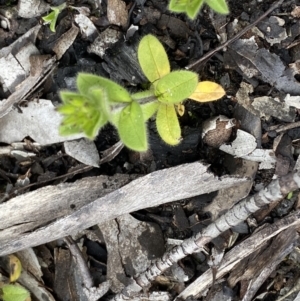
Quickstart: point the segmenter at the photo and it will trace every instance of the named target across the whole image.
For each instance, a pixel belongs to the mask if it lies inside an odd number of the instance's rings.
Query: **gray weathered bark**
[[[167,253],[160,259],[156,260],[146,271],[134,279],[132,281],[130,285],[123,289],[121,293],[115,296],[112,300],[116,301],[125,300],[130,300],[130,297],[139,292],[144,288],[150,285],[153,280],[176,262],[190,254],[201,251],[204,246],[223,232],[238,224],[252,214],[264,206],[276,201],[280,200],[291,191],[300,188],[300,172],[293,172],[283,177],[275,180],[274,180],[264,189],[252,196],[246,198],[235,206],[198,234],[186,240],[180,245],[175,247]]]
[[[300,214],[300,211],[296,211],[298,212],[289,215],[275,222],[274,224],[268,225],[254,233],[250,237],[245,240],[228,252],[224,257],[220,266],[218,267],[216,275],[216,280],[221,278],[232,270],[240,262],[258,249],[260,249],[262,245],[283,231],[287,229],[293,228],[293,231],[299,226],[300,222],[299,218]],[[213,277],[213,270],[209,269],[199,277],[192,283],[183,291],[179,294],[178,299],[185,299],[189,296],[195,296],[199,295],[211,286]],[[294,235],[295,240],[298,239],[297,235]]]
[[[138,178],[125,186],[101,197],[85,205],[78,210],[72,213],[55,221],[48,221],[48,225],[38,229],[32,213],[28,214],[26,205],[23,204],[31,201],[37,203],[47,197],[48,202],[51,202],[51,195],[59,205],[59,199],[63,200],[68,197],[69,202],[69,206],[77,199],[80,190],[82,193],[89,192],[84,190],[86,186],[80,186],[76,181],[69,191],[69,194],[65,193],[63,187],[47,187],[15,198],[0,206],[0,212],[5,212],[3,206],[9,206],[10,201],[17,205],[9,211],[15,217],[13,222],[6,226],[6,220],[9,216],[4,216],[0,220],[0,256],[12,253],[22,249],[42,244],[71,234],[75,234],[80,231],[96,224],[100,224],[123,214],[133,212],[141,209],[160,205],[166,203],[171,202],[214,191],[224,188],[244,183],[249,180],[245,178],[227,177],[223,177],[219,178],[208,172],[208,166],[198,162],[189,164],[185,164],[175,167],[154,172],[143,177]],[[44,211],[45,220],[43,225],[45,225],[47,215]],[[26,222],[19,222],[25,218]],[[38,209],[43,211],[43,206]],[[63,209],[58,208],[59,213]],[[37,210],[35,214],[41,213]],[[14,232],[17,228],[18,232]]]

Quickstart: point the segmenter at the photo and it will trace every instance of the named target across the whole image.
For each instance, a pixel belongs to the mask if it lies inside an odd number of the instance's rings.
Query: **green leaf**
[[[159,101],[166,104],[176,104],[188,98],[195,90],[197,86],[198,82],[198,74],[188,71],[175,71],[170,73],[158,81],[158,82],[155,88],[155,93]]]
[[[160,42],[155,36],[151,35],[147,35],[141,39],[138,49],[138,59],[142,70],[149,81],[153,82],[161,78],[170,72],[170,66],[168,58],[163,46]]]
[[[191,17],[192,21],[198,14],[204,2],[204,0],[190,0],[187,5],[186,8],[186,12],[190,19]]]
[[[119,125],[120,114],[121,116],[122,110],[123,109],[118,108],[117,110],[113,110],[111,115],[110,117],[110,121],[117,129]]]
[[[83,131],[87,137],[87,138],[94,139],[97,135],[101,127],[103,127],[107,122],[107,118],[105,118],[103,114],[97,113],[95,112],[93,117],[90,120],[86,119],[82,126]]]
[[[186,8],[188,0],[171,0],[169,4],[169,10],[173,12],[178,12],[178,13],[182,12],[186,12]]]
[[[71,104],[70,103],[76,107],[82,107],[82,106],[86,100],[86,97],[75,92],[65,91],[61,91],[60,93],[60,97],[63,102],[63,103],[67,104]]]
[[[92,99],[96,108],[101,111],[102,114],[108,119],[110,118],[111,112],[110,106],[109,104],[108,97],[106,91],[102,88],[98,88],[92,87],[89,91],[90,98]]]
[[[64,136],[69,135],[83,133],[90,139],[94,139],[97,135],[101,127],[103,127],[107,122],[110,114],[108,104],[106,91],[100,88],[90,90],[90,93],[89,97],[85,97],[77,93],[72,92],[64,91],[60,93],[63,103],[57,110],[64,115],[59,131],[60,135]]]
[[[227,4],[225,0],[205,0],[206,4],[215,11],[220,14],[227,14],[229,13],[229,9]]]
[[[136,101],[132,101],[132,103],[127,106],[122,110],[119,118],[118,129],[119,134],[121,139],[125,146],[133,150],[140,151],[146,151],[148,146],[147,143],[147,139],[146,128],[141,107]]]
[[[2,293],[3,293],[2,296],[3,301],[25,301],[30,295],[30,294],[24,287],[17,285],[9,284],[1,287]]]
[[[41,18],[47,23],[50,23],[50,30],[53,32],[55,32],[55,27],[58,16],[62,10],[66,8],[66,4],[65,2],[60,5],[56,7],[51,7],[52,12],[47,15]]]
[[[75,107],[71,104],[65,104],[57,108],[57,111],[64,115],[70,115],[76,112],[77,108]]]
[[[174,106],[175,105],[160,104],[158,110],[156,118],[156,124],[158,132],[162,139],[168,144],[173,145],[177,145],[180,141],[181,135],[181,131],[179,123]]]
[[[52,32],[56,32],[56,28],[55,30],[57,20],[59,13],[57,11],[53,11],[54,15],[53,14],[53,19],[50,23],[50,27],[49,27]]]
[[[151,102],[144,104],[141,105],[141,107],[143,114],[144,121],[146,121],[152,117],[157,111],[159,106],[159,104],[156,100],[156,102]]]
[[[85,113],[86,115],[91,109],[91,104],[89,104],[87,98],[77,93],[66,91],[60,91],[60,96],[63,102],[63,104],[57,108],[57,111],[64,115],[76,115]]]
[[[47,23],[51,23],[54,19],[56,14],[55,11],[53,11],[47,15],[41,18]]]
[[[144,103],[142,102],[148,101],[146,102],[153,100],[153,101],[157,100],[157,99],[154,93],[153,89],[149,90],[147,90],[140,92],[135,93],[131,95],[132,99],[133,99],[139,102],[140,103]]]
[[[82,132],[81,127],[73,125],[69,125],[62,123],[61,124],[59,128],[59,134],[62,136],[69,136],[77,134]]]
[[[155,95],[153,90],[148,90],[136,93],[135,93],[131,95],[133,99],[137,101],[141,106],[144,118],[144,121],[146,121],[153,116],[156,112],[158,108],[158,105],[157,98]]]
[[[171,0],[169,7],[170,10],[174,12],[184,12],[190,17],[188,18],[194,19],[197,15],[199,12],[199,11],[204,3],[204,0]]]
[[[108,79],[100,76],[84,73],[79,73],[77,77],[77,86],[80,92],[80,94],[85,95],[89,95],[90,91],[92,91],[91,87],[96,88],[102,88],[107,91],[106,92],[108,97],[108,101],[111,102],[120,102],[124,103],[132,101],[131,97],[127,90],[123,88],[123,87]]]
[[[226,0],[171,0],[170,2],[169,9],[174,12],[185,12],[189,17],[189,18],[193,19],[196,17],[200,10],[203,4],[205,3],[215,11],[218,13],[223,14],[227,14],[229,13],[229,9]]]

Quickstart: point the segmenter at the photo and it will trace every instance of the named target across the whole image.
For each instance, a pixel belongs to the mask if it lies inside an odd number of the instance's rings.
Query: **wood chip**
[[[72,23],[72,27],[66,32],[60,36],[53,48],[53,50],[56,54],[57,58],[58,61],[73,43],[76,38],[79,31],[79,29],[73,24]]]
[[[126,28],[128,19],[128,13],[127,11],[125,2],[124,2],[120,0],[108,0],[107,5],[107,16],[110,23],[116,25]]]
[[[5,214],[0,220],[7,222],[7,226],[1,224],[2,230],[0,234],[0,256],[14,252],[34,245],[38,245],[72,234],[96,224],[103,223],[123,214],[158,205],[171,202],[241,184],[250,180],[227,176],[219,178],[208,172],[208,166],[198,162],[185,164],[171,168],[157,171],[135,180],[129,184],[97,199],[91,190],[85,187],[92,185],[91,179],[73,184],[63,184],[74,192],[65,192],[64,186],[49,186],[17,197],[0,206],[0,213]],[[55,221],[47,226],[38,229],[38,225],[45,222],[45,215],[48,220],[58,213],[64,215],[61,209],[56,208],[51,217],[44,209],[49,209],[49,205],[56,206],[64,201],[68,203],[68,215]],[[79,198],[74,193],[87,196],[87,192],[93,201],[74,213],[70,213],[70,205]],[[47,207],[41,205],[41,200],[46,200]],[[31,212],[27,216],[29,201]],[[37,215],[38,222],[33,219],[33,214]],[[28,233],[30,229],[36,229],[33,233]],[[44,210],[44,218],[40,216]],[[98,182],[97,189],[101,188]],[[17,205],[12,205],[15,201]]]

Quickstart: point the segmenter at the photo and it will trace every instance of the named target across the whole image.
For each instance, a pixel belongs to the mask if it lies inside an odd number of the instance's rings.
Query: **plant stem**
[[[151,90],[146,90],[146,91],[135,93],[131,95],[133,100],[137,101],[140,105],[146,104],[152,102],[157,101],[157,98]],[[118,112],[128,105],[130,103],[116,103],[112,105],[112,113],[116,113]]]
[[[157,98],[154,93],[154,92],[150,90],[146,90],[146,91],[139,92],[131,95],[133,99],[137,101],[140,105],[144,104],[158,100],[157,99]]]

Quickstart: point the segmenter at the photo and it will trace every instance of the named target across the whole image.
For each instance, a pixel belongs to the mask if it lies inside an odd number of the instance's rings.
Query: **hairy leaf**
[[[189,17],[189,18],[193,19],[196,17],[200,10],[203,4],[206,3],[215,11],[218,13],[223,14],[228,14],[229,12],[228,6],[226,2],[226,0],[171,0],[170,2],[169,9],[174,12],[185,12]]]
[[[112,81],[106,78],[100,76],[84,73],[79,73],[77,77],[77,86],[80,92],[80,94],[85,95],[89,95],[90,89],[90,88],[94,88],[98,87],[103,89],[106,91],[108,98],[109,102],[131,102],[132,100],[130,95],[126,89]]]
[[[154,93],[153,89],[149,90],[147,90],[140,92],[135,93],[131,95],[132,99],[133,99],[141,103],[144,103],[146,100],[147,102],[153,100],[153,101],[157,100],[157,99]]]
[[[204,0],[189,0],[187,5],[186,8],[186,12],[189,18],[194,19],[196,19],[195,18],[199,12],[204,2]]]
[[[143,114],[144,121],[146,121],[152,117],[157,111],[158,109],[159,104],[156,100],[156,102],[151,102],[144,104],[141,105],[141,107]]]
[[[76,134],[80,133],[84,133],[86,137],[90,139],[94,139],[97,135],[100,129],[107,123],[107,119],[104,118],[104,116],[99,114],[100,113],[95,113],[95,116],[92,118],[82,117],[77,117],[75,121],[71,121],[71,118],[66,117],[68,118],[63,119],[59,129],[59,134],[62,136],[67,136]]]
[[[154,93],[153,89],[149,90],[148,90],[132,94],[132,98],[137,101],[138,101],[141,106],[143,112],[144,120],[145,121],[146,121],[150,118],[156,113],[158,106],[157,98]]]
[[[163,46],[157,38],[152,35],[147,35],[141,39],[138,49],[138,59],[142,70],[149,81],[153,82],[161,78],[170,72],[170,66],[168,58]]]
[[[118,108],[117,110],[113,110],[110,118],[110,121],[117,129],[119,125],[120,114],[121,116],[122,109]]]
[[[223,87],[216,83],[208,81],[202,81],[204,82],[199,82],[196,88],[196,89],[189,98],[200,102],[206,102],[213,101],[219,99],[225,95],[225,91],[224,91]]]
[[[9,255],[9,259],[10,277],[10,282],[15,282],[20,277],[22,269],[22,266],[20,261],[16,256],[12,254],[13,255]]]
[[[199,11],[204,3],[204,0],[171,0],[170,2],[169,9],[174,12],[184,12],[190,17],[188,18],[194,19],[197,15]]]
[[[175,71],[168,74],[159,80],[155,88],[155,93],[159,101],[166,104],[176,104],[188,98],[195,90],[197,86],[198,80],[198,74],[188,71]]]
[[[62,136],[69,136],[74,135],[80,133],[82,133],[81,127],[77,126],[72,124],[72,125],[67,124],[63,122],[62,122],[59,128],[59,134]]]
[[[66,116],[74,116],[75,120],[80,113],[80,115],[84,114],[88,114],[91,109],[90,106],[87,101],[86,97],[83,96],[77,93],[65,91],[61,91],[63,92],[60,92],[60,96],[63,102],[63,104],[58,107],[57,111]]]
[[[188,0],[171,0],[169,4],[169,10],[173,11],[174,12],[186,12],[186,8]]]
[[[82,107],[82,106],[86,100],[86,97],[75,92],[65,91],[61,91],[60,93],[60,97],[64,104],[70,104],[70,103],[74,106],[79,108]]]
[[[158,132],[162,139],[168,144],[173,145],[177,145],[180,141],[181,135],[181,131],[179,123],[174,106],[175,105],[160,104],[158,110],[156,118],[156,124]]]
[[[205,0],[208,6],[218,13],[223,14],[227,14],[229,13],[229,9],[227,4],[226,1],[227,0]]]
[[[108,98],[106,91],[102,88],[98,88],[92,87],[89,91],[90,99],[92,99],[95,107],[98,110],[107,118],[105,119],[110,119],[111,111],[109,103]]]
[[[98,133],[101,127],[103,127],[107,122],[110,115],[109,110],[106,91],[100,88],[95,88],[89,91],[89,97],[85,97],[77,93],[69,92],[61,92],[60,95],[62,99],[64,104],[60,106],[57,110],[64,116],[59,130],[60,135],[64,136],[69,135],[80,133],[84,133],[89,139],[94,139]]]
[[[84,123],[82,125],[82,129],[85,134],[88,137],[86,138],[94,139],[97,135],[101,127],[102,127],[107,123],[107,119],[104,115],[99,113],[100,112],[95,112],[94,114],[90,119],[86,119]]]
[[[145,124],[142,110],[140,105],[136,101],[132,101],[132,103],[128,105],[122,110],[119,118],[118,127],[118,131],[121,139],[125,146],[133,150],[140,151],[146,151],[148,146],[147,143],[147,139],[146,128]]]
[[[30,295],[30,294],[24,287],[17,285],[13,284],[9,284],[1,287],[2,293],[2,297],[3,301],[25,301]]]

